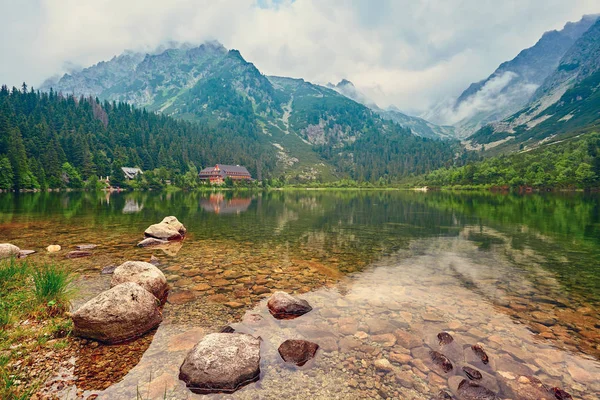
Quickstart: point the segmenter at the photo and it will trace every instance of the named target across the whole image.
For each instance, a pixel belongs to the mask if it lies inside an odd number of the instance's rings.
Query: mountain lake
[[[164,193],[160,192],[100,193],[83,192],[0,194],[0,241],[38,251],[28,257],[34,262],[57,262],[75,271],[73,311],[109,287],[111,276],[100,271],[128,260],[155,261],[169,281],[170,291],[159,328],[136,340],[118,345],[104,345],[74,337],[78,350],[48,382],[43,390],[60,398],[139,399],[363,399],[433,399],[443,390],[452,393],[448,383],[456,376],[467,377],[462,367],[472,367],[482,373],[479,383],[504,398],[511,398],[539,380],[549,388],[560,388],[579,399],[600,399],[600,195],[580,193],[514,195],[510,194],[339,190],[288,190],[261,192]],[[261,338],[260,379],[229,394],[195,395],[178,378],[180,365],[190,349],[208,333],[219,332],[226,326]],[[188,228],[185,240],[162,247],[136,248],[146,228],[173,214]],[[307,300],[314,310],[293,320],[277,320],[270,315],[266,305],[271,292],[285,291]],[[284,363],[276,350],[285,339],[305,339],[320,345],[315,358],[301,367]],[[66,253],[81,244],[95,244],[91,257],[66,259]],[[454,367],[446,372],[433,362],[430,351],[444,353]],[[485,365],[470,346],[479,343],[490,360]],[[454,340],[450,345],[440,345],[439,332],[448,332]],[[60,252],[46,252],[47,245],[62,245]]]

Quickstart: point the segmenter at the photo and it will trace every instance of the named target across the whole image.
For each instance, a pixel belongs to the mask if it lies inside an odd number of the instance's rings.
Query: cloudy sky
[[[196,43],[217,39],[227,47],[239,49],[244,57],[255,64],[263,73],[304,78],[317,83],[336,82],[345,77],[381,106],[394,104],[404,110],[417,113],[448,97],[457,96],[471,82],[485,78],[502,62],[512,58],[522,49],[533,45],[545,31],[562,28],[565,22],[579,20],[583,14],[600,12],[599,0],[251,0],[0,0],[0,54],[0,82],[15,86],[24,81],[36,86],[49,77],[78,66],[87,66],[121,53],[124,49],[150,50],[169,40]]]

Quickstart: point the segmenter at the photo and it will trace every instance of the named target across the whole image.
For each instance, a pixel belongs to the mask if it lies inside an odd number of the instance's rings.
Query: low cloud
[[[336,82],[344,78],[353,82],[359,90],[383,107],[394,104],[406,111],[419,113],[444,98],[458,95],[469,83],[485,78],[503,61],[513,58],[521,49],[533,45],[544,31],[561,28],[566,22],[600,10],[597,0],[547,0],[541,8],[538,0],[526,0],[501,2],[474,0],[357,0],[350,2],[342,0],[178,0],[162,1],[140,0],[98,0],[91,2],[76,0],[1,1],[0,50],[4,60],[0,65],[0,82],[18,86],[23,80],[36,87],[48,77],[68,71],[67,65],[87,66],[121,53],[124,49],[150,51],[171,40],[196,44],[209,40],[218,40],[229,48],[234,48],[266,74],[300,77],[317,83]]]
[[[515,98],[527,98],[531,96],[539,86],[535,84],[525,83],[518,82],[519,75],[511,71],[507,71],[492,78],[479,90],[475,93],[456,105],[455,101],[450,101],[440,105],[437,111],[437,123],[445,125],[453,125],[461,121],[475,116],[480,113],[484,113],[506,108],[510,107]]]

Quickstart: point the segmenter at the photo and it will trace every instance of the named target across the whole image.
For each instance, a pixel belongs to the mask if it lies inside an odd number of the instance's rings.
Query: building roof
[[[132,179],[139,174],[143,174],[143,172],[140,168],[126,167],[122,167],[121,169],[127,178]]]
[[[217,168],[227,173],[237,173],[246,174],[250,175],[248,170],[245,167],[237,165],[231,165],[217,164],[216,167]]]
[[[235,166],[231,165],[217,164],[213,167],[209,167],[202,169],[199,173],[200,176],[217,176],[226,177],[227,175],[246,176],[251,177],[250,173],[245,167],[237,165]]]

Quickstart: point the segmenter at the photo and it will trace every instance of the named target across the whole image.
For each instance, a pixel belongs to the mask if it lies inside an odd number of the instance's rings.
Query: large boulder
[[[152,264],[140,261],[127,261],[119,266],[114,270],[111,282],[111,288],[126,282],[133,282],[138,284],[143,288],[147,290],[162,302],[167,298],[168,286],[166,278],[162,271]]]
[[[189,352],[180,368],[179,379],[183,380],[192,392],[201,394],[206,393],[223,392],[230,393],[251,382],[258,381],[260,374],[260,339],[247,334],[239,333],[214,333],[206,336]]]
[[[303,366],[307,362],[314,357],[319,347],[319,345],[315,343],[303,340],[286,340],[279,346],[278,351],[283,360],[286,362],[295,364],[299,366]]]
[[[177,218],[173,216],[168,216],[163,219],[160,223],[152,225],[146,229],[145,233],[144,233],[146,237],[151,237],[164,240],[181,240],[185,235],[187,231],[183,224],[177,220]]]
[[[306,300],[300,299],[281,291],[273,293],[268,301],[267,305],[271,314],[278,319],[292,319],[310,312],[312,308]]]
[[[20,248],[14,245],[7,243],[4,243],[0,244],[0,259],[5,258],[15,257],[19,256],[20,250]]]
[[[73,331],[75,335],[93,339],[108,343],[117,343],[138,337],[158,326],[162,320],[162,316],[159,306],[160,302],[154,295],[137,284],[132,282],[127,282],[116,286],[100,294],[86,303],[75,312],[72,316],[74,327]]]

